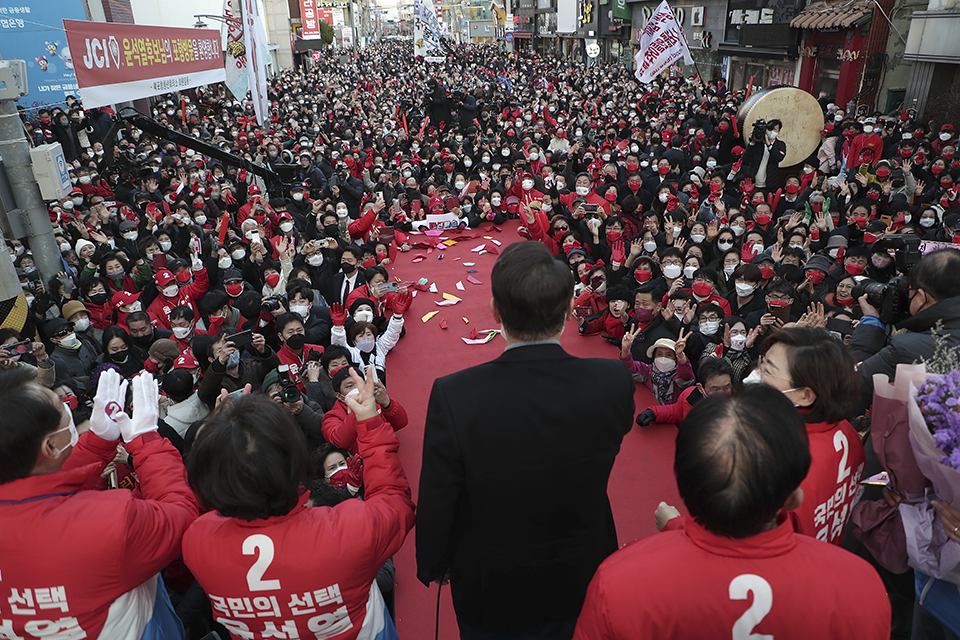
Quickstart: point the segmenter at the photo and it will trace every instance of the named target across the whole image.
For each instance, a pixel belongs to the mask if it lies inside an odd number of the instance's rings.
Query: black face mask
[[[290,347],[293,351],[300,351],[304,347],[306,340],[305,334],[294,334],[285,340],[286,345]]]
[[[111,362],[118,364],[124,363],[127,359],[129,354],[129,349],[124,349],[111,354],[107,354]]]
[[[357,269],[356,265],[349,263],[341,263],[341,269],[343,273],[348,275],[353,273]]]
[[[323,231],[327,238],[336,238],[339,234],[339,224],[331,224],[323,227]]]
[[[100,305],[106,303],[108,299],[108,295],[105,293],[97,293],[89,296],[90,301],[94,304]]]
[[[148,349],[150,345],[154,342],[154,334],[152,330],[151,333],[145,336],[136,337],[132,336],[129,336],[133,344],[144,349]]]

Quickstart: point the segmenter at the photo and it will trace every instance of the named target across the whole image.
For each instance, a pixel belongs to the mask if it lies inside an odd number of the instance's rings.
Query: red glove
[[[235,198],[232,194],[231,192],[227,191],[224,196],[224,200],[225,204],[229,205],[233,205],[237,202]]]
[[[238,180],[241,182],[246,182],[248,174],[247,170],[245,169],[241,169],[238,173]]]
[[[402,315],[411,307],[413,298],[411,293],[408,291],[402,294],[398,293],[394,298],[393,305],[394,313],[398,315]]]
[[[349,462],[346,474],[346,483],[349,485],[358,489],[363,485],[363,459],[358,455],[354,455]]]
[[[626,254],[623,240],[618,240],[611,246],[611,256],[612,262],[617,263],[622,265],[624,263]]]
[[[735,174],[740,171],[742,164],[742,160],[737,160],[732,166],[731,172]]]
[[[332,322],[334,326],[344,326],[348,313],[340,303],[335,303],[329,308]]]

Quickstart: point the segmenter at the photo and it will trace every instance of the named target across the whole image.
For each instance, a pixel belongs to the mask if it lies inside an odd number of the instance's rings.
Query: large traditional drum
[[[748,98],[739,109],[737,116],[737,123],[745,143],[749,143],[755,122],[760,119],[768,121],[779,118],[783,124],[778,138],[786,143],[786,157],[779,167],[784,168],[799,164],[815,152],[821,140],[820,132],[825,124],[822,108],[816,98],[806,91],[791,86],[780,86],[759,91]]]

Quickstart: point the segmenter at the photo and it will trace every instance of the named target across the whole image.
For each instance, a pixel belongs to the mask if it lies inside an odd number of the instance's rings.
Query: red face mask
[[[724,123],[722,123],[717,126],[718,130],[722,133],[727,131],[729,127]]]
[[[825,274],[823,272],[816,270],[810,270],[809,275],[813,284],[818,285],[823,282],[825,278]]]
[[[710,185],[710,189],[711,193],[718,193],[722,192],[723,188],[723,184],[721,183],[711,183]]]
[[[370,258],[368,259],[363,261],[362,264],[363,268],[368,268],[373,266],[377,263],[376,262],[374,258]]]
[[[665,176],[670,171],[670,167],[667,165],[665,166],[659,166],[657,170],[658,170],[658,172],[661,176]]]
[[[639,190],[641,188],[642,184],[638,182],[631,182],[627,185],[630,190],[631,190],[635,192]]]
[[[639,165],[636,163],[627,163],[626,167],[628,171],[632,171],[630,172],[636,171],[639,169]]]
[[[761,275],[764,280],[770,280],[774,275],[774,269],[767,267],[763,267],[759,270],[761,271]]]
[[[620,231],[607,231],[605,235],[608,243],[613,243],[621,239],[622,235]]]
[[[704,133],[700,133],[696,135],[697,140],[701,141],[705,139],[705,137],[706,137]]]
[[[891,171],[887,168],[883,167],[876,169],[876,174],[878,178],[885,178],[889,176]]]
[[[379,252],[378,251],[376,255],[378,263],[383,261],[383,260],[387,259],[388,255],[387,253]]]
[[[235,297],[240,295],[243,291],[243,283],[234,284],[226,285],[225,290],[231,297]]]
[[[159,371],[160,367],[157,363],[155,363],[152,359],[148,358],[144,364],[144,370],[149,373],[155,373]]]
[[[652,277],[652,272],[645,270],[639,269],[634,272],[634,276],[635,280],[642,283],[649,281]]]
[[[616,202],[617,198],[617,194],[614,192],[609,192],[603,197],[609,202]]]
[[[853,220],[856,225],[856,226],[861,228],[865,226],[867,222],[866,218],[857,216],[859,217],[854,217]]]
[[[837,296],[835,299],[837,303],[843,306],[852,306],[854,301],[852,297],[848,297],[844,298]]]
[[[942,155],[945,159],[950,160],[954,157],[954,153],[952,152],[946,152],[942,153]]]
[[[789,306],[789,302],[785,300],[781,300],[777,299],[778,300],[771,300],[768,305],[771,309],[784,308]]]
[[[507,208],[508,212],[512,214],[516,214],[517,213],[519,209],[519,205],[515,204],[509,204]]]
[[[853,275],[861,275],[865,269],[863,267],[857,264],[845,264],[845,270],[848,274]]]
[[[852,138],[856,135],[856,131],[852,129],[848,129],[843,133],[844,137],[848,138]]]
[[[937,165],[935,165],[931,167],[931,171],[934,175],[938,175],[943,172],[944,168],[944,167]]]
[[[78,398],[74,395],[65,395],[60,399],[70,407],[71,411],[75,411],[78,406]]]
[[[811,230],[811,232],[810,236],[812,240],[817,241],[819,240],[819,234],[820,236],[819,229],[814,228],[816,229]]]
[[[756,216],[756,222],[760,225],[765,226],[769,224],[771,220],[771,216],[766,214],[761,214]]]
[[[822,211],[822,203],[815,203],[811,205],[811,209],[814,213],[818,213]]]
[[[785,191],[789,194],[793,195],[799,192],[799,185],[790,183],[790,184],[785,185]]]
[[[875,234],[869,232],[865,232],[863,238],[864,242],[867,244],[872,244],[876,242],[878,238]]]
[[[271,287],[276,287],[280,280],[280,274],[273,273],[266,276],[265,279],[266,283]]]
[[[899,153],[903,158],[908,158],[912,155],[912,151],[909,149],[901,149]]]
[[[712,291],[712,287],[708,284],[703,282],[698,282],[693,285],[692,290],[695,296],[704,299],[711,295]]]
[[[868,199],[869,198],[875,200],[879,200],[880,195],[877,191],[872,191],[867,194]]]

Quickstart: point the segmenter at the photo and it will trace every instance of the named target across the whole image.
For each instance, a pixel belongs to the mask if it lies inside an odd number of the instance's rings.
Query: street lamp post
[[[227,16],[204,14],[194,14],[194,17],[197,18],[197,22],[193,26],[196,28],[206,28],[209,26],[200,19],[205,18],[222,22],[241,29],[243,28],[242,20],[236,17],[231,16]]]

